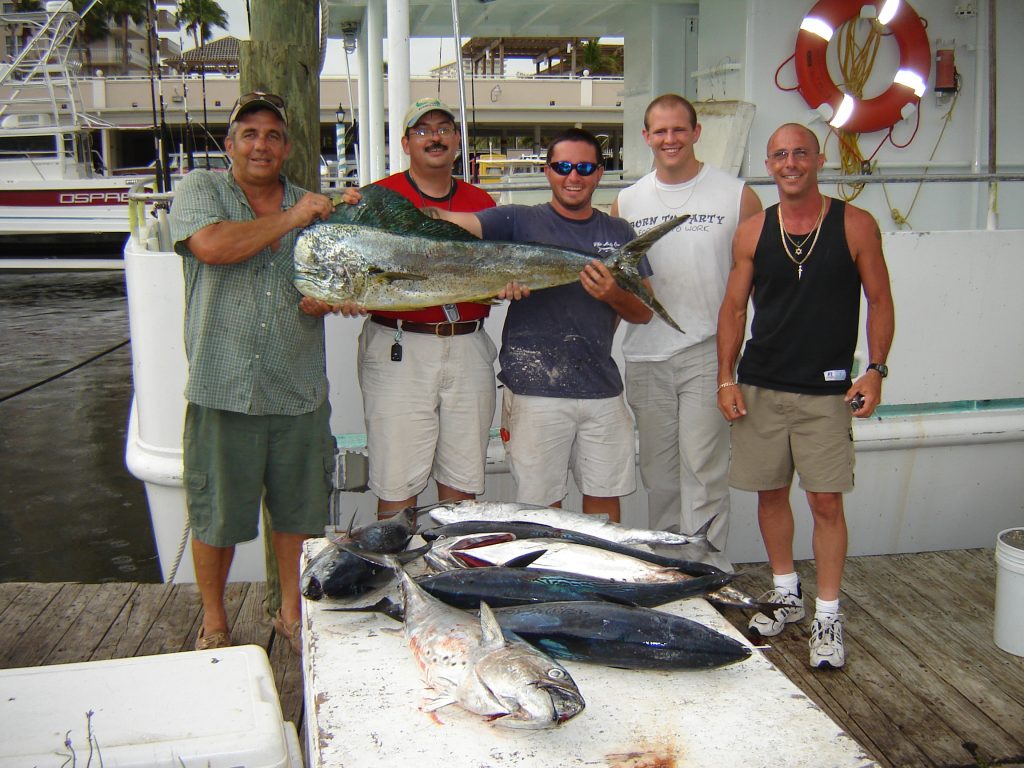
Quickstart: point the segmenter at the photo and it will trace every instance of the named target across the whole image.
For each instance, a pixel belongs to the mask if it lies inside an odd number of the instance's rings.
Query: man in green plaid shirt
[[[303,540],[324,530],[336,446],[329,426],[323,316],[331,307],[301,295],[293,285],[293,249],[298,230],[330,215],[333,208],[330,198],[298,188],[280,173],[290,149],[284,103],[277,95],[255,92],[240,97],[231,114],[225,147],[233,162],[230,172],[192,171],[177,188],[170,218],[175,250],[182,256],[185,281],[185,339],[189,368],[184,443],[184,477],[192,536],[192,553],[205,615],[195,646],[199,650],[231,645],[223,594],[236,544],[255,538],[263,494],[273,526],[272,542],[280,573],[281,608],[275,618],[275,631],[300,652],[299,561]]]

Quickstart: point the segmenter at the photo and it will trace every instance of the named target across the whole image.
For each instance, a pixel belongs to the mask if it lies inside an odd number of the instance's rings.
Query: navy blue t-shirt
[[[618,314],[610,305],[588,295],[577,281],[566,285],[532,291],[528,298],[510,301],[502,336],[499,380],[515,394],[551,397],[590,399],[615,397],[623,391],[622,381],[611,352]],[[507,205],[475,213],[481,222],[484,239],[553,245],[606,257],[634,238],[634,232],[627,222],[595,210],[588,220],[569,219],[560,215],[548,204],[533,206]]]

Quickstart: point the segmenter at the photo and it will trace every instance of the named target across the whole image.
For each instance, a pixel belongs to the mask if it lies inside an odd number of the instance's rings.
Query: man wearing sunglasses
[[[372,311],[359,338],[358,369],[363,398],[369,456],[369,485],[378,498],[378,517],[385,518],[415,503],[433,475],[439,500],[471,499],[484,491],[487,442],[495,408],[494,361],[498,353],[483,326],[490,306],[480,303],[460,303],[408,311]],[[410,168],[375,182],[397,192],[419,208],[434,207],[448,211],[472,212],[495,206],[488,193],[451,175],[461,140],[453,112],[439,99],[427,97],[415,101],[405,114],[402,147],[410,159]],[[342,307],[342,315],[356,314],[352,307]]]
[[[648,254],[649,287],[687,333],[680,333],[656,316],[649,325],[628,325],[622,347],[626,363],[626,397],[638,421],[640,474],[648,494],[649,525],[657,530],[677,526],[683,533],[694,534],[712,519],[707,538],[723,552],[727,546],[729,504],[729,429],[718,412],[716,396],[717,363],[716,340],[717,317],[729,271],[732,238],[739,223],[762,209],[757,195],[741,181],[696,159],[694,149],[702,131],[692,104],[682,96],[667,93],[652,101],[645,112],[643,136],[653,155],[654,170],[620,193],[611,212],[624,217],[640,235],[658,223],[688,213],[692,218],[653,246]]]
[[[185,338],[189,369],[184,437],[184,475],[197,583],[203,604],[203,620],[195,643],[198,650],[231,645],[224,591],[236,544],[256,537],[261,502],[264,498],[273,524],[272,542],[280,575],[281,607],[273,622],[279,638],[300,652],[299,560],[304,539],[321,534],[327,521],[335,443],[329,424],[323,318],[327,306],[301,295],[293,285],[293,249],[298,230],[328,217],[334,208],[329,198],[298,188],[280,172],[291,148],[283,99],[273,94],[255,92],[241,96],[231,112],[225,148],[233,163],[229,172],[193,170],[176,189],[169,220],[176,251],[182,256],[185,281]]]
[[[559,506],[566,494],[569,469],[583,496],[583,511],[620,520],[620,497],[635,490],[634,427],[622,395],[623,387],[618,368],[611,355],[612,340],[620,318],[632,323],[647,323],[653,314],[637,297],[619,287],[605,265],[595,257],[580,274],[579,282],[530,292],[529,287],[512,283],[499,297],[517,299],[510,304],[503,330],[499,380],[505,385],[502,407],[503,434],[519,502]],[[484,239],[555,245],[602,256],[615,251],[635,236],[629,224],[595,209],[591,201],[603,173],[601,145],[591,133],[572,128],[550,142],[545,173],[552,192],[551,202],[537,206],[507,205],[469,215],[433,209],[432,214],[456,223]]]

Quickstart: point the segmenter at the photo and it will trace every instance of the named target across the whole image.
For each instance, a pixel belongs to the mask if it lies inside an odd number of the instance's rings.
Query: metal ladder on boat
[[[71,50],[75,35],[82,18],[99,0],[92,0],[79,15],[69,0],[59,3],[49,2],[45,11],[16,12],[0,15],[0,26],[25,33],[30,32],[31,36],[16,57],[0,73],[0,89],[9,88],[0,98],[0,122],[15,117],[13,124],[4,126],[13,129],[38,129],[44,127],[77,126],[82,118],[77,109],[78,81],[75,73],[81,64],[72,61]]]

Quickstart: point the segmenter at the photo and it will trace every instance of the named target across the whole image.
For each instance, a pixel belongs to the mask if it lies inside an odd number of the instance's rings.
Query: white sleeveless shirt
[[[618,214],[630,223],[639,236],[660,222],[688,213],[692,218],[654,244],[647,255],[653,272],[651,281],[655,296],[685,332],[680,334],[655,315],[649,323],[641,325],[628,324],[622,347],[626,361],[661,361],[716,335],[718,314],[731,264],[732,239],[739,222],[743,181],[705,164],[695,178],[682,184],[666,185],[657,181],[653,171],[618,195]]]

